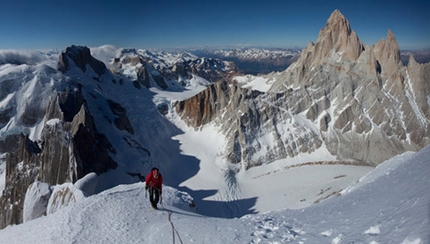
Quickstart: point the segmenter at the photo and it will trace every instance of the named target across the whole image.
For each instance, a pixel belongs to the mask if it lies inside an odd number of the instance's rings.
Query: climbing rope
[[[168,219],[170,223],[172,228],[173,244],[175,244],[175,232],[181,244],[183,244],[183,243],[179,234],[177,230],[174,226],[173,222],[171,220],[171,216],[172,212],[168,210]]]
[[[175,234],[177,235],[179,240],[181,244],[183,244],[182,240],[179,234],[179,233],[175,227],[172,221],[171,222],[171,218],[172,212],[164,207],[162,203],[162,199],[160,202],[160,204],[168,213],[168,220],[170,223],[172,228],[172,232],[173,244],[175,244]]]

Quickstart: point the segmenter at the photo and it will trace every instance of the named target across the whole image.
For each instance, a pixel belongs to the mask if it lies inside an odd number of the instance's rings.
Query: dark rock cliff
[[[56,69],[64,73],[68,71],[72,66],[69,61],[71,61],[79,68],[85,73],[87,70],[86,66],[89,65],[96,73],[99,76],[103,75],[107,70],[105,64],[91,56],[90,48],[83,46],[76,46],[72,45],[71,47],[67,47],[65,52],[60,55],[58,64]]]

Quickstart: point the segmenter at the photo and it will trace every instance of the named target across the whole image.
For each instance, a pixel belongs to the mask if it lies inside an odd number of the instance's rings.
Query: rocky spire
[[[356,61],[365,50],[364,46],[356,34],[351,28],[349,21],[345,17],[339,10],[334,10],[328,19],[324,28],[320,30],[316,43],[309,42],[308,46],[302,50],[300,57],[294,65],[290,66],[286,80],[295,86],[300,86],[309,81],[306,77],[310,70],[324,64],[328,62],[340,62],[339,58],[354,62]],[[269,91],[277,91],[283,87],[285,82],[280,81],[274,83]],[[375,61],[373,67],[377,66]]]
[[[321,64],[324,58],[330,58],[333,52],[338,53],[347,58],[353,61],[357,60],[364,48],[362,43],[356,34],[355,31],[351,30],[350,23],[339,10],[335,10],[328,19],[325,27],[321,29],[315,45],[311,50],[309,45],[307,51],[313,53],[312,62],[317,65]],[[311,61],[308,56],[307,61]]]
[[[402,67],[400,56],[400,52],[399,47],[393,32],[390,30],[388,30],[387,39],[383,39],[375,44],[373,47],[375,57],[381,65],[382,71],[382,75],[387,76],[398,70],[400,65]]]
[[[357,36],[355,32],[351,30],[350,23],[342,14],[339,10],[335,10],[331,15],[328,20],[326,26],[320,31],[319,36],[317,40],[317,44],[320,43],[320,51],[321,57],[325,57],[329,54],[331,50],[338,52],[342,52],[344,56],[348,57],[350,59],[355,61],[359,56],[363,50],[363,45]]]
[[[375,44],[374,48],[375,54],[376,54],[378,59],[383,62],[386,61],[390,60],[396,63],[400,62],[400,54],[399,47],[393,32],[389,29],[387,33],[387,38],[386,40],[382,39],[382,40]]]
[[[350,24],[349,22],[340,11],[336,9],[337,10],[334,10],[327,21],[326,26],[323,30],[326,29],[330,29],[334,31],[339,33],[341,32],[345,32],[348,34],[352,33],[351,32]]]

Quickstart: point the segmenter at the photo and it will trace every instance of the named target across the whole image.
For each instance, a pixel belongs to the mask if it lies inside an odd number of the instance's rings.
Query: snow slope
[[[427,161],[430,156],[430,146],[418,152],[400,155],[383,163],[366,175],[355,185],[343,191],[340,197],[332,198],[300,210],[285,210],[268,212],[261,214],[250,214],[241,218],[227,219],[206,217],[198,214],[187,205],[189,198],[188,194],[166,186],[163,192],[163,207],[158,211],[151,209],[145,195],[142,183],[118,186],[98,194],[85,198],[54,213],[16,226],[10,226],[0,231],[0,243],[168,243],[374,243],[430,243],[430,192],[427,188],[430,184],[430,166]]]

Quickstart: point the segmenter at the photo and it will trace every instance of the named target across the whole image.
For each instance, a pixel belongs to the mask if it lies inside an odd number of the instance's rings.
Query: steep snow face
[[[178,242],[185,243],[191,242],[202,243],[229,243],[233,240],[239,243],[411,243],[423,244],[430,242],[429,229],[430,222],[428,206],[430,195],[428,190],[430,169],[427,160],[430,156],[430,146],[417,153],[408,153],[384,162],[360,180],[358,184],[343,192],[341,196],[324,201],[319,204],[299,210],[285,210],[269,212],[262,214],[250,214],[241,218],[227,219],[205,217],[198,214],[199,209],[190,209],[191,198],[188,194],[166,186],[163,191],[163,200],[158,211],[151,209],[142,184],[121,185],[96,195],[81,199],[54,213],[16,226],[10,226],[0,231],[0,242],[13,244],[18,243],[166,243]],[[273,185],[279,183],[269,179],[266,183]]]
[[[22,132],[29,135],[32,140],[36,140],[39,138],[41,129],[43,126],[43,119],[50,97],[55,89],[62,89],[62,84],[64,77],[54,69],[44,64],[34,64],[30,65],[26,64],[5,64],[0,66],[0,84],[1,88],[0,101],[0,116],[1,120],[0,139],[5,140],[8,135],[15,134]],[[4,152],[6,150],[0,149]]]
[[[23,218],[23,222],[26,222],[38,218],[47,214],[47,209],[51,194],[51,187],[46,183],[36,181],[29,186],[26,195],[24,205]]]

